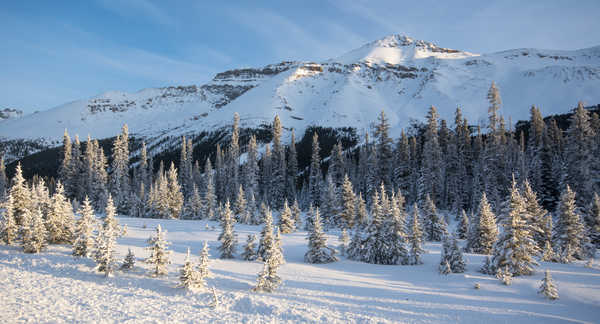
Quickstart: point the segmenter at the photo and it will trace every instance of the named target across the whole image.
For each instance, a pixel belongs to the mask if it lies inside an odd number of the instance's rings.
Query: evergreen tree
[[[480,204],[479,211],[478,242],[473,245],[473,252],[483,254],[491,254],[498,237],[498,229],[496,223],[495,217],[487,200],[487,196],[483,192]]]
[[[25,253],[38,253],[44,249],[47,245],[47,233],[41,211],[37,208],[32,214],[28,211],[24,214],[23,218],[28,220],[23,222],[23,227],[27,226],[31,218],[31,222],[28,229],[24,229],[22,238],[23,242],[23,248]]]
[[[552,300],[559,299],[558,291],[552,278],[549,270],[545,270],[545,276],[542,280],[538,293],[543,295],[547,298]]]
[[[2,213],[2,218],[0,224],[0,242],[4,242],[4,243],[9,245],[13,244],[16,240],[18,236],[18,227],[15,220],[14,215],[14,205],[12,196],[9,195],[6,201],[2,205],[3,210]]]
[[[596,248],[600,248],[600,196],[596,193],[594,193],[593,199],[588,209],[587,217],[588,221],[589,236],[592,244],[595,244]]]
[[[302,222],[301,216],[301,212],[300,208],[298,204],[298,200],[296,199],[294,199],[294,203],[292,206],[291,211],[292,209],[292,214],[296,228],[301,228]]]
[[[109,216],[109,211],[113,212],[114,207],[111,203],[111,207],[107,206],[107,213],[102,227],[99,231],[99,234],[96,240],[95,253],[95,260],[97,264],[97,270],[104,273],[108,278],[114,271],[116,261],[115,254],[116,237],[118,236],[117,228],[117,224],[111,222],[110,218],[114,219],[114,214],[113,216]]]
[[[4,155],[1,155],[0,158],[0,201],[4,201],[8,184],[8,177],[7,179],[6,173]]]
[[[282,233],[285,234],[291,233],[295,231],[296,229],[295,223],[293,217],[292,212],[288,205],[287,198],[284,202],[283,208],[280,214],[279,227]]]
[[[318,207],[320,206],[321,194],[321,184],[322,180],[321,169],[320,162],[321,164],[320,151],[318,137],[316,131],[313,136],[312,147],[312,152],[310,165],[309,182],[309,188],[310,202],[313,206]]]
[[[159,276],[166,275],[168,272],[167,265],[171,263],[169,259],[170,251],[167,251],[168,242],[164,238],[165,234],[159,224],[156,229],[156,234],[152,236],[147,240],[148,246],[146,249],[150,252],[150,256],[146,259],[146,263],[150,264],[152,266],[151,273],[154,276]]]
[[[128,197],[130,181],[129,176],[129,146],[128,129],[127,124],[123,125],[121,134],[117,136],[113,144],[113,148],[112,153],[113,159],[111,167],[112,171],[110,181],[110,191],[119,211],[126,212],[128,209]]]
[[[203,282],[200,278],[199,274],[195,268],[193,263],[190,257],[190,250],[188,246],[186,258],[183,265],[180,269],[180,275],[179,277],[180,283],[177,287],[183,288],[190,291],[194,291],[204,286]]]
[[[9,190],[9,195],[13,198],[14,214],[17,224],[21,225],[23,216],[27,211],[32,212],[32,207],[33,203],[31,197],[31,193],[23,176],[20,161],[15,168],[15,173],[12,179],[12,184]]]
[[[448,265],[452,273],[461,273],[465,272],[466,263],[460,250],[456,239],[446,236],[444,239],[442,252],[441,255],[440,270]]]
[[[575,194],[568,184],[561,196],[558,211],[558,220],[553,239],[553,244],[560,256],[561,261],[567,263],[577,259],[581,260],[586,258],[586,248],[585,244],[587,239],[581,217],[577,210]]]
[[[285,262],[283,251],[282,243],[282,239],[281,232],[279,227],[276,228],[276,229],[274,241],[274,246],[273,253],[275,254],[275,258],[277,261],[279,265],[284,264]]]
[[[546,241],[546,234],[548,231],[546,228],[546,217],[547,211],[543,209],[540,205],[538,201],[537,196],[532,187],[526,179],[524,183],[523,197],[526,203],[526,215],[528,216],[527,223],[531,225],[536,229],[533,234],[533,237],[537,244],[540,249],[543,249]]]
[[[377,161],[375,170],[375,183],[378,184],[383,182],[387,191],[391,189],[393,155],[392,146],[392,140],[389,136],[389,130],[390,126],[387,118],[383,110],[382,110],[378,117],[378,123],[376,124],[374,133],[376,141],[376,159]]]
[[[49,237],[49,242],[53,244],[62,244],[71,242],[73,233],[72,225],[74,222],[74,217],[71,205],[65,196],[63,187],[60,181],[59,181],[56,187],[55,193],[52,197],[46,218],[46,225]]]
[[[250,216],[247,209],[247,204],[246,195],[243,189],[242,185],[240,185],[236,198],[234,206],[234,213],[236,216],[236,220],[241,223],[246,224],[250,224]]]
[[[206,285],[205,280],[207,278],[212,276],[212,275],[208,267],[210,259],[209,251],[207,242],[205,241],[203,245],[203,248],[200,255],[200,261],[198,266],[199,280],[201,280],[203,286],[205,286]]]
[[[247,145],[246,153],[247,153],[246,163],[244,165],[244,181],[245,185],[244,186],[248,192],[255,195],[259,193],[259,176],[258,155],[256,137],[255,135],[252,135]]]
[[[78,257],[86,257],[91,254],[94,241],[93,230],[94,232],[95,217],[93,208],[87,196],[86,196],[78,212],[81,216],[76,223],[74,236],[75,236],[73,247],[73,256]]]
[[[514,276],[525,275],[530,275],[534,273],[533,267],[539,264],[532,258],[540,251],[532,237],[532,226],[527,224],[523,216],[526,215],[526,204],[524,199],[519,192],[513,179],[513,184],[508,204],[508,213],[503,225],[503,231],[494,247],[492,262],[490,269],[491,273],[498,272],[502,269],[505,273],[507,272]]]
[[[434,241],[441,241],[444,236],[448,235],[447,227],[445,222],[443,218],[438,214],[437,209],[434,203],[429,194],[427,194],[426,197],[425,204],[423,209],[424,213],[424,227],[427,240]]]
[[[484,274],[488,274],[490,275],[495,274],[491,271],[492,265],[491,257],[488,255],[487,255],[483,264],[479,271]]]
[[[288,180],[287,189],[287,196],[289,200],[296,200],[297,192],[298,170],[298,160],[295,139],[295,133],[292,127],[291,134],[291,140],[290,140],[288,157],[287,166],[287,182]]]
[[[234,231],[234,223],[235,221],[231,212],[229,200],[227,200],[224,206],[223,212],[221,215],[221,219],[220,223],[222,230],[218,238],[221,243],[219,250],[221,253],[220,259],[229,259],[234,258],[237,242],[236,234]]]
[[[273,221],[272,214],[269,208],[265,207],[263,210],[263,217],[264,225],[262,230],[261,230],[259,243],[257,251],[258,260],[264,261],[268,259],[268,254],[271,248],[274,243],[273,232]]]
[[[197,187],[195,183],[192,186],[192,193],[190,197],[187,202],[186,206],[184,207],[185,213],[187,219],[201,219],[204,206]]]
[[[175,219],[179,219],[182,211],[184,197],[179,183],[178,181],[177,170],[172,162],[169,170],[167,175],[168,181],[168,189],[166,194],[168,210],[168,214],[170,218]]]
[[[319,212],[318,207],[315,212],[314,219],[314,225],[308,237],[308,250],[304,257],[305,262],[310,263],[328,263],[338,261],[338,259],[335,255],[336,251],[332,248],[328,247],[325,235],[323,231]]]
[[[459,239],[467,239],[469,235],[469,219],[464,209],[461,209],[460,223],[457,229],[457,235]]]
[[[425,135],[425,142],[423,146],[423,164],[422,168],[423,186],[423,191],[431,196],[433,203],[441,201],[443,189],[442,152],[439,143],[438,129],[437,122],[439,116],[435,107],[431,106],[427,115],[427,127]],[[429,235],[432,233],[426,233]]]
[[[256,240],[256,235],[250,234],[248,234],[248,235],[245,247],[244,245],[244,250],[242,254],[242,259],[248,261],[252,261],[256,260],[257,257],[255,244]]]
[[[270,200],[274,209],[278,210],[282,207],[287,191],[285,187],[287,182],[286,177],[287,171],[286,171],[285,148],[281,142],[282,132],[282,125],[278,115],[276,115],[273,122],[273,137],[272,141],[273,145],[272,156],[272,173],[270,174],[271,180],[271,186],[269,187],[270,193]]]
[[[419,223],[419,210],[416,202],[413,207],[413,219],[411,228],[410,243],[410,258],[409,264],[414,265],[424,264],[423,263],[421,256],[425,252],[422,248],[422,236],[421,227]]]
[[[113,202],[111,195],[109,194],[106,206],[105,207],[105,215],[103,219],[102,229],[104,230],[110,228],[113,234],[117,237],[121,236],[122,232],[122,228],[120,227],[117,219],[116,218],[116,208]]]
[[[204,198],[203,207],[204,205],[203,218],[211,220],[215,218],[217,198],[215,193],[214,180],[213,172],[211,164],[210,159],[206,159],[205,168],[204,174],[206,187],[204,191]]]
[[[72,153],[72,146],[70,137],[66,129],[65,129],[63,137],[62,157],[61,164],[58,171],[59,180],[67,185],[68,189],[72,189],[71,182],[71,177],[73,173],[71,169]],[[71,193],[71,191],[68,192]]]
[[[272,251],[267,251],[268,258],[264,262],[263,270],[258,274],[257,285],[251,290],[258,292],[273,292],[282,282],[281,278],[277,275],[277,271],[280,265],[276,258],[276,254]],[[269,250],[275,249],[273,245]]]
[[[356,214],[356,197],[353,190],[352,185],[349,179],[347,174],[345,173],[343,183],[341,189],[340,201],[342,206],[340,214],[340,227],[344,229],[347,228],[351,228],[354,226]]]
[[[359,193],[359,196],[356,201],[357,201],[356,213],[356,222],[360,228],[365,227],[368,222],[368,215],[366,206],[366,202],[364,200],[362,196],[362,193]]]
[[[565,153],[564,151],[565,163],[565,171],[564,178],[562,182],[562,189],[568,184],[578,195],[578,202],[580,206],[591,200],[591,195],[593,192],[593,182],[592,171],[590,168],[593,163],[593,154],[592,150],[594,131],[591,127],[589,114],[580,101],[577,108],[570,119],[570,124],[566,134]]]
[[[121,270],[125,270],[125,271],[133,269],[135,265],[136,259],[134,254],[131,249],[130,247],[126,256],[123,263],[120,268]]]
[[[335,226],[340,226],[340,221],[339,217],[340,211],[340,203],[338,197],[337,189],[333,181],[332,177],[328,173],[326,183],[326,187],[322,191],[323,196],[321,199],[321,209],[325,228],[327,229],[331,228]]]

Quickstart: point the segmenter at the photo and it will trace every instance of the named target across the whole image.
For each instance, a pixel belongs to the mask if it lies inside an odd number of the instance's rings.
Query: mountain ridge
[[[111,91],[16,119],[0,121],[0,137],[3,141],[28,140],[49,147],[59,145],[65,128],[73,135],[107,138],[117,134],[122,124],[127,123],[131,133],[150,142],[158,143],[168,137],[177,137],[221,128],[230,125],[234,111],[240,114],[242,127],[254,127],[271,122],[275,114],[279,114],[285,127],[301,131],[311,125],[335,127],[354,127],[361,132],[368,130],[378,111],[384,110],[390,119],[393,137],[413,119],[422,119],[430,105],[438,107],[441,117],[450,120],[456,107],[460,106],[471,124],[484,124],[487,114],[486,94],[492,80],[499,86],[504,105],[501,111],[505,118],[514,121],[527,118],[529,107],[533,104],[540,106],[544,114],[564,113],[565,107],[573,107],[579,100],[590,103],[600,102],[600,46],[570,51],[562,50],[516,49],[486,54],[478,54],[440,47],[432,43],[400,35],[390,35],[323,62],[287,61],[256,68],[232,69],[215,74],[211,81],[201,85],[175,86],[143,89],[133,93]],[[21,157],[6,148],[8,160]]]

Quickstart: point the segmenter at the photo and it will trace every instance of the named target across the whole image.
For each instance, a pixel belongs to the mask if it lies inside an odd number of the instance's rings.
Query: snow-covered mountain
[[[594,104],[600,101],[600,46],[570,51],[531,49],[517,49],[488,54],[476,54],[439,47],[431,43],[398,35],[392,35],[365,45],[340,56],[323,62],[284,62],[263,67],[238,69],[218,73],[208,84],[146,89],[133,93],[113,91],[19,118],[0,121],[0,137],[4,140],[26,140],[52,147],[60,143],[65,128],[72,134],[102,138],[116,135],[123,123],[127,123],[132,134],[150,141],[159,141],[166,136],[192,134],[229,125],[234,112],[241,114],[241,127],[251,127],[271,122],[275,114],[279,115],[284,126],[301,132],[309,125],[356,127],[360,132],[376,120],[377,113],[383,109],[389,117],[394,136],[413,119],[423,119],[429,106],[436,105],[442,117],[451,120],[455,107],[460,106],[471,123],[484,122],[487,112],[486,93],[493,80],[499,86],[503,102],[502,112],[507,120],[527,119],[531,104],[539,105],[544,115],[565,112],[579,101]]]
[[[4,120],[20,118],[23,116],[23,111],[21,110],[16,109],[12,108],[3,108],[5,109],[0,109],[0,121]]]

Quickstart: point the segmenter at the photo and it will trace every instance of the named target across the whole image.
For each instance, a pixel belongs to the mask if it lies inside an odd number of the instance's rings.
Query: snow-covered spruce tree
[[[577,211],[575,193],[571,189],[569,184],[561,195],[558,210],[558,218],[553,239],[553,245],[559,255],[560,261],[566,263],[571,262],[575,259],[582,260],[587,257],[586,248],[585,244],[587,239],[583,223],[580,215]]]
[[[368,214],[366,206],[366,203],[362,196],[362,193],[359,193],[359,195],[356,201],[357,204],[356,209],[356,217],[355,222],[358,227],[362,228],[367,225],[369,220],[368,218]]]
[[[0,224],[0,242],[4,242],[4,243],[9,245],[13,244],[16,240],[18,236],[18,227],[15,220],[14,215],[14,207],[13,200],[12,196],[8,195],[8,197],[2,205],[3,208],[1,221]]]
[[[233,258],[236,250],[237,240],[236,234],[234,231],[234,220],[230,206],[229,200],[227,200],[224,206],[222,215],[220,223],[222,230],[218,238],[221,243],[219,247],[219,251],[221,252],[220,259],[229,259]]]
[[[310,165],[309,182],[309,188],[310,202],[313,206],[318,207],[320,206],[321,192],[322,173],[321,172],[321,163],[319,142],[317,133],[315,132],[313,135],[311,161]]]
[[[135,265],[136,259],[134,254],[131,249],[130,247],[128,250],[128,251],[127,255],[126,255],[122,265],[121,265],[120,269],[125,271],[133,269]]]
[[[413,217],[411,229],[410,242],[409,241],[410,249],[409,264],[414,265],[424,264],[423,263],[421,256],[426,251],[422,249],[422,236],[421,227],[419,223],[419,209],[417,204],[415,203],[413,207]]]
[[[257,212],[257,204],[254,193],[251,190],[248,194],[247,213],[249,217],[249,224],[254,225],[260,224],[259,215]]]
[[[8,187],[8,177],[7,179],[6,173],[4,155],[1,155],[0,158],[0,201],[4,201],[5,200],[7,185]]]
[[[324,233],[322,227],[319,210],[318,209],[315,211],[314,220],[314,225],[308,237],[308,250],[304,257],[305,262],[310,263],[329,263],[338,261],[338,258],[335,256],[336,250],[327,246],[327,241]]]
[[[78,212],[80,213],[81,217],[77,220],[75,228],[73,248],[73,256],[78,257],[86,257],[91,254],[94,241],[94,235],[93,233],[96,221],[95,219],[94,210],[87,196],[86,196]]]
[[[480,203],[479,212],[479,234],[479,241],[478,243],[479,249],[474,249],[475,253],[487,254],[491,254],[498,237],[498,228],[496,222],[496,218],[487,199],[485,192],[484,192],[481,199]]]
[[[546,241],[546,237],[547,229],[545,229],[546,225],[546,219],[547,211],[543,209],[540,205],[536,194],[527,180],[525,180],[523,187],[523,197],[526,202],[526,213],[528,217],[527,223],[531,225],[536,229],[533,233],[533,237],[541,251],[544,246]]]
[[[200,255],[200,261],[198,265],[199,280],[201,280],[203,285],[206,286],[205,279],[212,276],[208,267],[210,259],[209,260],[210,255],[209,254],[208,243],[205,241],[203,245],[203,248]]]
[[[246,162],[244,165],[243,173],[244,181],[244,186],[248,192],[250,192],[254,195],[259,194],[259,175],[258,156],[256,136],[252,135],[247,145],[246,153],[247,155]]]
[[[464,209],[461,209],[460,218],[460,222],[457,229],[457,235],[459,239],[467,239],[469,234],[469,219]]]
[[[288,205],[287,199],[285,199],[284,203],[283,208],[280,214],[279,225],[280,230],[284,234],[292,233],[296,230],[295,223],[293,217],[292,212]]]
[[[263,270],[258,274],[257,285],[251,290],[258,292],[273,292],[282,282],[281,278],[277,275],[277,271],[279,267],[283,262],[283,258],[280,252],[280,249],[274,241],[270,246],[268,246],[265,252],[266,258],[264,262]]]
[[[513,179],[513,184],[507,208],[508,212],[505,220],[503,224],[503,232],[494,246],[492,262],[489,270],[494,273],[501,269],[505,272],[508,271],[512,275],[516,276],[525,275],[530,275],[534,273],[534,266],[539,265],[533,258],[540,251],[532,237],[532,226],[527,224],[523,216],[526,216],[526,204],[524,199],[518,191],[516,184]]]
[[[120,237],[123,231],[116,218],[116,208],[113,202],[111,195],[109,194],[105,208],[105,215],[102,221],[102,230],[110,228],[115,237]]]
[[[340,207],[340,203],[338,197],[337,189],[330,174],[327,174],[326,183],[325,187],[322,189],[322,193],[320,209],[322,215],[323,223],[325,229],[329,229],[339,225]]]
[[[443,247],[441,255],[440,270],[448,264],[452,273],[461,273],[465,272],[466,264],[463,256],[458,246],[456,238],[445,236],[443,243]]]
[[[424,218],[424,231],[426,235],[426,239],[432,241],[441,241],[444,236],[448,235],[447,227],[445,222],[443,218],[438,214],[437,209],[432,198],[427,193],[425,203],[423,208]]]
[[[46,224],[49,234],[49,242],[55,244],[60,244],[72,242],[74,217],[72,207],[65,196],[62,184],[59,182],[50,202],[46,219]]]
[[[186,258],[183,265],[180,269],[180,274],[179,278],[180,282],[178,286],[179,288],[183,288],[190,291],[194,291],[198,289],[204,287],[203,282],[200,278],[199,274],[195,268],[193,263],[190,257],[190,250],[188,246]]]
[[[102,228],[99,230],[99,234],[96,240],[94,258],[96,262],[98,271],[104,273],[108,277],[114,272],[116,261],[115,252],[116,238],[118,234],[115,230],[115,227],[112,226],[105,221]]]
[[[273,123],[273,137],[272,141],[273,145],[272,156],[272,172],[270,176],[271,178],[270,195],[272,206],[275,210],[280,210],[287,193],[286,184],[287,184],[286,177],[287,173],[285,148],[281,140],[283,128],[280,119],[278,115],[275,115]]]
[[[439,116],[435,107],[431,106],[427,115],[427,126],[425,136],[425,141],[423,147],[423,159],[421,172],[423,180],[423,191],[429,195],[433,202],[440,201],[442,194],[443,179],[442,178],[442,152],[439,144],[438,129],[438,120]],[[433,239],[429,236],[432,234],[426,231],[427,239],[436,241],[440,241],[441,237],[438,239]]]
[[[249,261],[253,261],[257,259],[256,249],[255,244],[256,246],[256,235],[252,234],[248,234],[248,235],[245,246],[244,245],[244,250],[241,256],[243,260]]]
[[[304,227],[304,230],[309,231],[311,231],[313,226],[314,218],[314,211],[315,211],[314,207],[311,203],[307,212],[306,215]]]
[[[294,202],[291,208],[294,221],[296,229],[297,228],[301,228],[302,223],[301,216],[301,211],[297,199],[294,199]]]
[[[190,219],[194,219],[194,220],[202,218],[202,212],[204,207],[201,196],[195,183],[192,186],[192,192],[189,198],[185,207],[184,206],[186,217],[184,218]]]
[[[545,270],[545,275],[543,279],[538,292],[539,294],[543,294],[546,298],[553,300],[559,299],[558,291],[552,278],[549,270]]]
[[[340,234],[339,239],[340,243],[341,243],[339,247],[340,255],[344,256],[345,254],[346,256],[346,250],[347,252],[349,246],[350,240],[349,236],[345,228],[343,230],[342,228],[342,233]]]
[[[234,212],[236,221],[243,224],[250,224],[250,216],[248,212],[248,204],[246,199],[246,195],[241,184],[240,183],[239,188],[234,205],[233,212]]]
[[[581,206],[591,200],[591,196],[593,192],[592,182],[595,180],[591,176],[591,167],[593,164],[593,139],[594,131],[591,126],[589,113],[584,107],[582,102],[579,102],[578,107],[570,118],[570,122],[569,127],[565,133],[566,137],[564,148],[564,160],[565,165],[564,172],[564,176],[562,180],[562,187],[564,191],[567,184],[578,194],[578,204]]]
[[[263,229],[261,230],[259,243],[257,251],[257,259],[263,261],[267,260],[269,251],[271,250],[274,243],[273,230],[273,221],[272,214],[269,208],[265,206],[263,218],[264,224]]]
[[[274,240],[274,247],[273,251],[274,251],[277,262],[281,265],[285,263],[285,260],[283,252],[281,232],[278,226],[276,229]]]
[[[156,234],[148,239],[147,242],[149,246],[146,249],[150,252],[150,256],[146,259],[146,263],[150,264],[152,266],[151,273],[154,276],[159,276],[166,275],[168,272],[167,265],[171,263],[169,259],[170,251],[167,251],[168,242],[164,238],[165,234],[159,224],[156,229]]]
[[[350,229],[354,226],[356,214],[356,197],[354,193],[352,185],[347,174],[345,174],[342,185],[340,195],[341,209],[339,217],[340,223],[340,227],[344,229],[346,228]]]
[[[382,110],[378,116],[378,120],[375,126],[374,137],[375,135],[375,158],[376,162],[374,165],[374,184],[376,185],[383,182],[386,189],[387,190],[391,189],[393,175],[392,170],[393,157],[392,140],[389,136],[389,129],[390,127],[389,122],[383,110]]]
[[[23,248],[25,253],[38,253],[44,249],[47,245],[47,232],[45,227],[43,218],[41,210],[39,208],[29,215],[29,211],[26,212],[23,217],[24,221],[23,226],[26,227],[27,218],[31,219],[30,227],[29,230],[25,229],[23,236]]]
[[[177,170],[172,162],[169,170],[167,175],[168,181],[168,192],[167,196],[169,217],[173,219],[178,219],[180,216],[182,210],[184,198],[178,179]]]
[[[204,180],[205,185],[204,192],[204,199],[203,204],[204,208],[203,213],[203,218],[211,220],[215,218],[217,199],[215,191],[213,170],[211,164],[210,159],[206,159],[204,174],[205,179]]]
[[[591,243],[595,245],[596,248],[600,248],[600,196],[595,192],[587,212],[588,226],[588,230]]]
[[[11,182],[12,184],[9,190],[9,194],[13,199],[14,213],[15,219],[18,225],[22,224],[21,220],[22,216],[28,209],[31,214],[32,210],[32,204],[31,193],[24,178],[23,178],[21,165],[19,161],[15,169],[15,173],[13,177]]]
[[[112,153],[113,160],[111,167],[112,172],[110,176],[110,191],[115,200],[117,207],[120,211],[126,212],[128,209],[128,197],[130,181],[129,176],[129,164],[128,129],[127,124],[123,125],[121,134],[117,136],[113,144]]]
[[[296,146],[295,133],[292,127],[291,133],[291,137],[289,146],[287,166],[287,196],[290,201],[293,199],[296,200],[297,194],[298,165],[298,160]],[[297,219],[297,227],[300,222]]]

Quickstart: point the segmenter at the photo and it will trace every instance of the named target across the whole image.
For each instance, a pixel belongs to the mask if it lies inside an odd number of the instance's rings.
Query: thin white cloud
[[[130,18],[134,17],[138,17],[141,15],[146,18],[162,25],[173,26],[177,24],[175,19],[167,14],[165,10],[161,8],[149,0],[99,0],[98,3],[104,8],[121,16]]]

